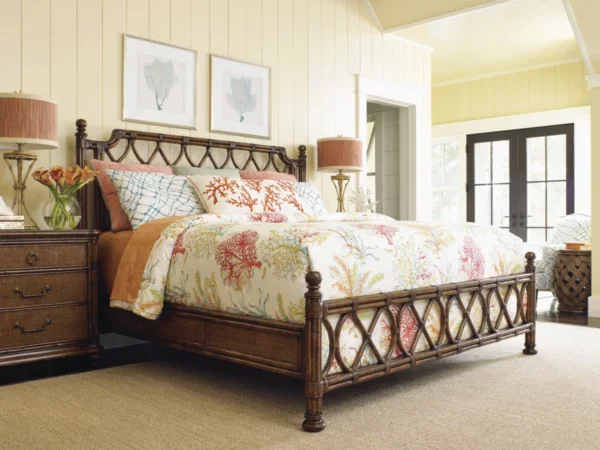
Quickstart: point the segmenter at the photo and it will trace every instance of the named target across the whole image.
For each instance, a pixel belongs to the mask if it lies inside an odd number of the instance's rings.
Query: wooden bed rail
[[[323,396],[326,392],[411,368],[425,362],[439,359],[516,336],[525,334],[525,354],[532,355],[538,353],[535,349],[535,253],[527,252],[525,272],[517,274],[479,280],[350,298],[323,301],[320,286],[322,280],[319,272],[309,272],[306,277],[308,290],[305,295],[304,366],[306,409],[303,430],[316,433],[324,429],[323,412]],[[341,356],[339,344],[343,323],[352,320],[362,336],[362,343],[351,365],[346,364]],[[387,316],[391,331],[389,350],[382,355],[372,340],[372,334],[382,315]],[[418,327],[408,348],[404,343],[400,322],[404,314],[411,314]],[[431,336],[427,328],[430,312],[435,305],[439,311],[440,327],[436,337]],[[450,311],[456,305],[462,316],[456,333],[452,334],[449,324]],[[481,324],[476,327],[471,317],[471,310],[478,301],[482,310]],[[361,366],[361,360],[368,347],[378,360],[375,364]],[[373,311],[373,317],[367,329],[358,316],[359,311]],[[327,334],[329,349],[326,363],[322,360],[324,329]],[[494,321],[489,311],[493,300],[500,309]],[[416,311],[415,302],[428,302],[422,316]],[[429,348],[418,352],[415,347],[423,336]],[[509,301],[514,298],[516,302],[516,311],[512,317],[507,308]],[[329,374],[335,360],[341,370],[337,373]],[[335,328],[327,318],[339,315]],[[470,338],[460,339],[466,327],[470,333]],[[462,294],[467,294],[468,301],[464,301]]]

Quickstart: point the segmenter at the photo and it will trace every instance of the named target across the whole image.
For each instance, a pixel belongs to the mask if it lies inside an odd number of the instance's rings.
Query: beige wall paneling
[[[262,37],[263,41],[263,49],[262,53],[263,61],[263,65],[271,68],[271,139],[269,142],[273,145],[280,145],[279,138],[279,72],[278,57],[279,53],[278,32],[278,0],[263,0],[263,7],[262,11],[263,21]]]
[[[397,84],[404,84],[405,82],[404,54],[404,47],[402,42],[398,40],[394,40],[394,51],[393,55],[394,63],[394,82]]]
[[[432,89],[431,93],[432,97],[432,122],[433,124],[438,123],[440,122],[438,114],[439,108],[439,98],[438,100],[439,90],[437,89]]]
[[[543,105],[543,74],[542,69],[537,69],[529,71],[529,112],[535,112],[542,111]]]
[[[461,83],[458,87],[458,121],[465,121],[470,119],[470,91],[468,83]],[[433,123],[437,123],[437,121],[433,116],[432,119]],[[432,95],[434,95],[436,90],[432,90]],[[433,107],[432,114],[436,113],[435,112]]]
[[[150,24],[150,0],[127,0],[126,5],[127,9],[126,20],[126,27],[127,33],[142,38],[150,38],[149,34]],[[149,157],[151,151],[154,150],[154,145],[140,142],[136,144],[136,148],[141,155],[146,158]],[[126,122],[126,129],[148,131],[149,125],[140,123]],[[130,163],[137,162],[135,156],[129,155],[126,161]],[[120,147],[124,147],[126,143],[120,143]],[[122,117],[122,111],[121,113],[119,117]]]
[[[371,14],[365,1],[361,1],[359,6],[360,18],[360,74],[367,77],[371,76],[372,70],[372,35]]]
[[[565,64],[556,67],[556,83],[555,87],[556,103],[556,108],[561,109],[568,108],[570,103],[569,96],[570,98],[570,72],[569,65]]]
[[[102,14],[102,92],[103,138],[107,138],[113,129],[123,129],[130,125],[136,129],[147,130],[147,126],[142,124],[128,124],[122,120],[123,48],[123,34],[127,32],[127,3],[120,0],[104,0]],[[71,120],[67,125],[69,135],[74,133],[74,125]],[[145,157],[147,150],[147,145],[136,146]],[[127,162],[137,162],[136,158],[131,153],[127,158]],[[147,25],[147,13],[145,17]],[[126,148],[123,144],[120,148]]]
[[[0,92],[13,92],[22,89],[21,40],[21,0],[4,0],[2,8],[2,14],[0,14],[0,53],[3,63],[0,72]],[[0,195],[9,206],[11,206],[14,196],[9,170],[3,159],[0,163]]]
[[[455,85],[451,85],[453,86],[448,86],[447,93],[448,112],[449,116],[453,118],[453,120],[459,120],[459,86]]]
[[[293,28],[294,84],[293,92],[294,96],[293,103],[294,110],[293,115],[294,119],[293,124],[293,152],[294,158],[298,156],[298,146],[308,144],[308,45],[308,0],[294,0]]]
[[[279,92],[278,104],[279,126],[279,145],[286,147],[289,154],[293,154],[294,125],[294,71],[295,67],[294,60],[294,5],[292,0],[279,0],[278,13],[278,60],[279,72],[278,76]]]
[[[52,0],[51,7],[50,42],[51,47],[50,54],[50,97],[59,104],[59,121],[58,126],[59,148],[49,153],[49,165],[53,165],[55,161],[65,161],[70,164],[75,164],[75,156],[71,150],[74,142],[74,122],[69,119],[77,115],[77,94],[73,87],[77,82],[77,69],[76,60],[72,57],[77,51],[77,0]]]
[[[308,121],[308,143],[307,141],[308,170],[309,180],[314,183],[321,192],[323,189],[323,176],[317,172],[316,140],[324,136],[322,130],[323,129],[322,122],[325,115],[323,111],[324,103],[323,57],[321,0],[308,0],[308,106],[309,110]]]
[[[335,23],[335,0],[322,0],[322,14],[321,23],[322,43],[323,109],[321,127],[321,134],[318,138],[325,137],[336,136],[336,116],[337,100],[335,86],[336,81],[335,60],[336,62],[335,33],[334,25]],[[336,205],[335,193],[328,173],[322,173],[322,193],[326,208],[335,211],[335,203]]]
[[[493,99],[494,104],[493,109],[493,113],[494,117],[506,115],[506,106],[507,102],[506,95],[506,81],[505,77],[501,76],[502,77],[495,77],[493,83],[494,83],[493,90]]]
[[[590,93],[588,88],[587,88],[585,67],[583,63],[569,63],[570,85],[570,107],[584,106],[590,104]]]
[[[229,2],[226,0],[210,0],[210,5],[209,9],[210,17],[210,53],[222,57],[229,57]],[[211,138],[224,140],[231,139],[231,136],[226,134],[211,132],[210,135]]]
[[[347,0],[348,8],[347,26],[348,28],[348,70],[349,74],[354,75],[359,74],[361,65],[360,61],[361,51],[360,11],[360,6],[361,0]],[[355,88],[352,85],[352,90]]]
[[[448,95],[448,89],[445,85],[437,91],[438,96],[437,103],[439,119],[440,123],[445,123],[451,120],[450,117]]]
[[[317,138],[339,134],[357,136],[355,81],[356,74],[400,85],[406,84],[427,91],[430,56],[418,48],[382,35],[362,0],[34,0],[3,0],[0,22],[0,51],[5,63],[0,74],[0,91],[19,90],[51,96],[60,102],[59,151],[39,153],[41,166],[73,162],[74,122],[80,116],[88,121],[88,133],[92,139],[106,139],[113,128],[121,128],[239,140],[230,135],[209,132],[209,54],[240,59],[271,68],[272,90],[272,140],[250,140],[284,146],[297,155],[297,145],[306,144],[309,149],[309,177],[323,192],[328,208],[334,208],[335,200],[329,174],[317,174],[315,148]],[[198,131],[189,131],[178,128],[122,121],[122,37],[124,33],[198,50]],[[0,194],[10,202],[13,195],[7,169],[1,168]],[[43,187],[30,183],[28,193],[44,194],[42,200],[32,200],[32,210],[40,211],[46,196]],[[150,153],[148,146],[139,145],[138,149],[144,157]]]
[[[258,65],[263,65],[263,0],[245,0],[245,61]],[[270,145],[271,141],[267,139],[250,138],[249,141],[263,144]]]
[[[161,42],[169,44],[171,40],[172,23],[171,22],[171,0],[150,0],[149,5],[149,38]],[[168,134],[183,134],[184,129],[176,128],[172,128],[168,126],[149,125],[149,131],[152,132]],[[170,160],[173,151],[170,144],[163,144],[162,149]],[[158,165],[165,165],[161,157],[157,156],[152,163]],[[154,150],[154,144],[149,144],[149,151]]]
[[[29,0],[22,3],[23,18],[22,23],[22,88],[25,93],[50,97],[50,31],[50,0]],[[29,178],[25,193],[26,203],[30,213],[39,226],[44,226],[42,207],[49,197],[48,189]],[[43,150],[35,152],[38,158],[34,168],[50,168],[50,153],[56,150]],[[40,36],[47,37],[41,41]]]
[[[437,101],[432,106],[433,110],[434,124],[451,123],[458,121],[470,120],[543,111],[589,105],[589,95],[585,81],[585,71],[583,62],[574,62],[559,65],[458,83],[440,86],[433,88],[434,96]],[[441,107],[437,92],[458,84],[461,96],[470,95],[470,103],[467,111],[459,107],[459,115],[456,119],[450,115],[441,114],[437,109]],[[491,97],[493,103],[491,111],[488,102]]]
[[[542,73],[543,97],[542,104],[543,110],[549,110],[556,109],[556,98],[555,94],[556,78],[556,71],[555,67],[550,67],[542,69]]]
[[[191,4],[191,48],[197,51],[198,64],[197,67],[198,72],[197,79],[197,130],[191,130],[191,136],[205,138],[209,137],[210,122],[210,34],[210,0],[193,0]],[[199,161],[203,151],[194,151],[192,155],[194,163]]]

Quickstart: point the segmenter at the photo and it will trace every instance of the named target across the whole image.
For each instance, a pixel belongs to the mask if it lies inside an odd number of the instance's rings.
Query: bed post
[[[303,341],[304,351],[303,369],[305,382],[306,411],[302,429],[309,432],[317,432],[321,431],[326,427],[322,417],[323,411],[322,400],[325,386],[322,375],[322,354],[321,341],[323,314],[322,294],[319,289],[322,280],[320,272],[311,271],[306,276],[308,290],[305,294],[305,321]]]
[[[86,164],[86,147],[87,131],[86,133],[87,123],[85,119],[78,119],[76,122],[77,131],[75,135],[76,157],[76,164],[82,167]],[[80,226],[83,229],[88,228],[88,218],[87,195],[89,184],[87,186],[77,192],[77,199],[80,204],[82,212]]]
[[[525,256],[527,261],[525,271],[532,274],[532,277],[528,284],[527,293],[528,300],[526,314],[527,321],[533,325],[532,329],[525,335],[525,348],[522,353],[529,355],[533,355],[537,354],[536,345],[536,333],[535,329],[536,315],[536,299],[535,274],[536,270],[534,262],[536,257],[535,253],[531,252],[527,252]]]
[[[298,168],[298,181],[303,182],[307,182],[307,167],[306,163],[307,159],[306,150],[306,145],[300,145],[298,149],[299,149],[299,153],[298,160],[299,161]]]

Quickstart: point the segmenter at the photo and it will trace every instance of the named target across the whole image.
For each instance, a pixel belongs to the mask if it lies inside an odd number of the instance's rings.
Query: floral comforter
[[[155,319],[160,315],[165,301],[264,318],[304,323],[305,273],[310,270],[320,271],[323,279],[321,290],[324,300],[356,296],[490,277],[522,271],[524,263],[523,243],[518,237],[498,228],[467,223],[399,222],[385,216],[368,213],[332,213],[320,215],[267,213],[250,213],[225,215],[207,214],[182,218],[166,225],[155,242],[144,267],[139,288],[129,299],[112,293],[110,306],[128,309],[145,318]]]

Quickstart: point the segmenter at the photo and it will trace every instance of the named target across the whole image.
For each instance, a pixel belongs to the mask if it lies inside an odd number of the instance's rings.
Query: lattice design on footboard
[[[376,372],[383,370],[387,373],[413,366],[424,360],[439,358],[506,337],[526,332],[529,328],[526,316],[527,293],[529,273],[502,278],[404,291],[390,294],[324,302],[324,314],[322,338],[322,354],[323,374],[331,385],[356,382],[358,378],[367,377]]]

